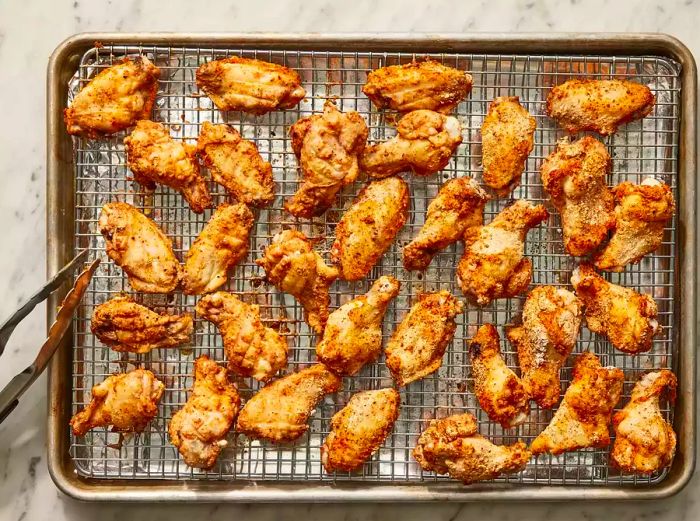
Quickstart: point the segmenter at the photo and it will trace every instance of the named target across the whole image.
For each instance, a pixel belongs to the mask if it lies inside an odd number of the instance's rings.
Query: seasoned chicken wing
[[[466,484],[493,479],[502,474],[512,474],[523,470],[531,456],[526,444],[521,441],[509,446],[496,445],[478,433],[478,426],[475,416],[465,413],[440,419],[433,420],[421,435],[412,454],[424,471],[433,471],[439,474],[449,474],[452,478],[460,480]]]
[[[194,146],[173,139],[165,126],[152,121],[143,120],[138,122],[131,134],[124,139],[127,156],[127,165],[134,175],[134,180],[148,189],[153,190],[158,182],[180,191],[194,213],[202,213],[204,209],[212,206],[212,200],[205,179],[201,176]]]
[[[273,377],[278,371],[286,366],[288,350],[287,342],[278,332],[262,323],[258,306],[242,302],[236,295],[225,292],[218,292],[201,297],[196,306],[196,311],[200,316],[216,325],[222,335],[229,371],[241,376],[249,376],[260,381],[266,381]]]
[[[376,280],[368,292],[344,304],[330,314],[321,340],[316,347],[317,359],[339,375],[354,375],[366,364],[376,360],[381,351],[382,339],[382,322],[389,302],[399,294],[400,282],[391,276],[383,276]]]
[[[441,367],[443,356],[454,335],[456,328],[455,318],[463,309],[463,303],[444,290],[439,292],[421,294],[397,328],[385,348],[386,364],[398,386],[403,386],[429,375]]]
[[[358,164],[359,156],[365,147],[368,131],[365,120],[356,112],[341,113],[331,101],[326,101],[323,114],[316,114],[298,120],[290,129],[291,144],[300,166],[302,179],[297,192],[285,202],[284,208],[293,216],[307,218],[323,214],[334,202],[339,191],[356,180],[360,172]]]
[[[344,408],[334,415],[331,421],[331,431],[324,441],[321,450],[321,460],[326,472],[331,473],[337,471],[351,472],[361,466],[381,445],[390,433],[399,414],[400,396],[396,389],[388,388],[361,392],[352,396]]]
[[[98,223],[100,231],[105,238],[107,255],[127,273],[131,287],[136,291],[148,293],[170,293],[178,286],[180,279],[180,265],[172,250],[172,242],[155,223],[131,205],[121,202],[114,202],[103,205]]]
[[[140,56],[133,59],[127,57],[114,65],[99,72],[75,97],[69,108],[64,110],[64,118],[69,134],[95,138],[120,131],[134,125],[136,121],[150,118],[158,87],[159,69],[144,56]]]
[[[307,423],[316,406],[325,395],[336,392],[341,388],[342,379],[321,364],[316,364],[281,378],[267,385],[251,398],[242,409],[237,421],[236,430],[252,438],[266,440],[276,443],[292,442],[302,436],[309,428]]]
[[[610,170],[611,160],[604,144],[588,135],[574,142],[564,139],[558,142],[556,150],[547,157],[541,166],[541,176],[544,189],[550,196],[552,203],[561,215],[563,237],[566,251],[573,256],[584,256],[596,249],[606,237],[609,230],[615,225],[614,202],[613,194],[606,184],[606,177]]]
[[[653,109],[655,99],[650,89],[645,85],[625,80],[582,80],[574,79],[553,87],[547,98],[546,110],[548,115],[553,118],[569,132],[593,131],[603,135],[609,135],[615,133],[620,125],[647,116]]]
[[[301,78],[297,72],[284,66],[259,60],[240,57],[230,57],[208,62],[200,66],[196,72],[196,82],[198,87],[206,93],[220,110],[227,111],[239,110],[259,115],[279,109],[293,108],[307,95],[301,84]]]
[[[408,218],[409,200],[409,192],[407,184],[401,178],[393,177],[373,182],[365,186],[339,221],[335,229],[336,237],[331,249],[331,261],[338,266],[340,277],[346,280],[359,280],[368,275],[372,268],[389,248]]]
[[[156,378],[151,371],[143,369],[136,369],[126,373],[112,375],[93,387],[91,402],[82,410],[73,416],[70,422],[74,435],[83,436],[94,427],[111,426],[114,432],[141,432],[158,413],[158,405],[165,388],[164,384]]]
[[[240,398],[236,386],[228,381],[227,370],[205,356],[201,356],[194,361],[194,385],[190,396],[184,406],[173,415],[168,427],[168,432],[171,443],[178,449],[186,464],[193,468],[208,469],[213,467],[219,454],[227,445],[226,437],[240,408]]]
[[[530,260],[524,257],[524,241],[528,231],[548,218],[548,211],[541,205],[534,206],[526,200],[518,200],[500,212],[492,222],[475,230],[470,236],[465,236],[465,251],[458,265],[456,275],[463,292],[481,306],[488,305],[493,299],[513,297],[525,291],[531,281],[532,267]]]

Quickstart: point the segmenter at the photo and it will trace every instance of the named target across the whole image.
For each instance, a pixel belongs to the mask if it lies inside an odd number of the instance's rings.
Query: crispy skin
[[[338,267],[341,278],[347,280],[359,280],[367,276],[373,267],[390,247],[398,233],[408,219],[409,192],[407,183],[396,176],[382,180],[373,182],[365,186],[341,218],[335,229],[336,237],[331,249],[331,261]]]
[[[541,286],[533,289],[528,296],[523,307],[522,326],[507,328],[507,338],[517,350],[522,380],[529,397],[537,403],[540,408],[547,409],[551,408],[559,401],[560,391],[560,371],[574,347],[579,333],[583,314],[581,301],[571,292],[565,289],[551,286]]]
[[[83,436],[94,427],[111,426],[114,432],[141,432],[158,413],[158,405],[165,388],[164,384],[156,378],[152,372],[144,369],[136,369],[126,373],[112,375],[93,387],[91,401],[84,409],[73,416],[70,422],[74,435]]]
[[[627,473],[650,474],[670,465],[675,454],[676,436],[672,426],[664,420],[659,407],[660,395],[665,394],[670,401],[675,401],[677,379],[670,370],[663,369],[645,374],[638,382],[632,392],[630,401],[622,410],[615,413],[613,423],[616,436],[611,455],[611,463]]]
[[[391,276],[383,276],[376,280],[368,292],[344,304],[330,314],[321,340],[316,347],[317,359],[339,375],[354,375],[366,364],[376,360],[381,352],[382,338],[382,324],[385,312],[391,300],[397,296],[400,288],[400,282]]]
[[[213,180],[224,187],[226,191],[240,202],[249,205],[259,207],[268,206],[274,199],[274,184],[271,164],[263,160],[256,145],[251,141],[243,139],[238,131],[228,125],[214,125],[208,121],[204,121],[197,143],[197,153],[210,172]]]
[[[242,409],[237,422],[237,430],[251,438],[267,440],[276,443],[292,442],[302,436],[309,428],[307,423],[315,407],[325,395],[336,392],[341,388],[341,379],[321,364],[316,364],[295,373],[290,374],[267,385],[251,398]]]
[[[610,241],[603,251],[595,257],[596,268],[609,271],[622,271],[627,264],[637,263],[646,255],[658,249],[663,240],[664,228],[675,212],[675,203],[672,191],[669,186],[653,178],[647,178],[639,186],[624,181],[612,190],[618,203],[615,209],[615,231]]]
[[[521,441],[509,446],[495,445],[478,433],[477,419],[469,413],[465,413],[441,419],[432,420],[427,428],[420,436],[412,454],[424,471],[434,471],[439,474],[449,474],[452,478],[460,480],[467,484],[495,478],[502,474],[512,474],[523,470],[531,456],[526,444]]]
[[[407,114],[400,119],[397,126],[397,135],[387,141],[366,147],[361,157],[360,164],[363,171],[373,178],[383,178],[405,171],[412,170],[416,175],[427,176],[437,173],[447,165],[456,149],[462,141],[461,126],[456,118],[428,110],[418,110]]]
[[[200,66],[196,72],[196,82],[198,87],[206,93],[220,110],[227,111],[238,110],[258,115],[279,109],[287,109],[295,107],[307,94],[301,84],[301,78],[297,72],[284,66],[263,61],[239,57],[229,58],[211,61]]]
[[[388,108],[403,112],[425,109],[448,113],[468,95],[472,87],[472,77],[465,72],[441,64],[433,59],[405,64],[383,67],[369,72],[362,92],[380,109]]]
[[[165,125],[151,121],[143,120],[138,122],[131,134],[124,139],[127,156],[127,164],[134,176],[134,180],[149,190],[153,190],[158,182],[180,191],[194,213],[201,213],[212,206],[212,202],[205,179],[201,176],[194,146],[173,139]]]
[[[443,356],[454,335],[456,328],[455,318],[463,309],[463,303],[445,290],[438,292],[421,294],[397,328],[385,348],[386,364],[398,386],[403,386],[429,375],[440,368]]]
[[[254,216],[245,204],[240,203],[231,205],[225,203],[218,206],[210,219],[191,246],[185,257],[185,263],[183,273],[183,291],[187,294],[201,294],[214,291],[226,283],[229,272],[240,262],[245,258],[248,252],[249,235],[254,222]]]
[[[326,472],[331,473],[337,471],[351,472],[361,466],[381,445],[390,433],[399,414],[400,396],[396,389],[388,388],[361,392],[353,395],[344,408],[334,415],[331,421],[331,431],[324,441],[321,450],[321,460]]]
[[[142,305],[136,303],[131,298],[119,296],[111,299],[96,307],[93,313],[90,326],[93,334],[99,338],[101,342],[111,347],[114,351],[144,354],[154,349],[173,347],[190,342],[193,330],[193,318],[189,313],[181,315],[161,315]]]
[[[253,378],[260,381],[266,381],[270,379],[287,364],[288,345],[285,339],[273,329],[264,325],[261,320],[258,306],[244,303],[235,295],[225,292],[218,292],[204,296],[197,302],[196,311],[200,316],[216,325],[222,335],[229,370],[235,374]]]
[[[587,327],[593,332],[607,336],[612,345],[621,351],[633,354],[649,351],[652,347],[653,337],[662,329],[656,318],[658,311],[657,304],[651,296],[608,282],[595,272],[590,264],[581,264],[573,273],[571,280],[577,295],[584,302]]]
[[[226,437],[240,408],[240,398],[236,386],[228,381],[227,370],[205,356],[201,356],[194,362],[194,386],[186,404],[174,414],[168,427],[170,441],[179,451],[187,465],[194,468],[209,469],[213,467],[219,454],[227,444]]]
[[[293,296],[300,302],[305,312],[305,320],[317,334],[322,333],[328,318],[330,300],[329,291],[330,285],[338,278],[338,270],[334,267],[327,266],[322,258],[313,248],[312,242],[302,233],[295,230],[286,230],[274,235],[271,244],[264,250],[264,256],[254,261],[265,270],[267,280],[280,290]]]
[[[561,403],[550,423],[531,444],[530,450],[536,455],[547,452],[555,455],[588,447],[603,448],[610,444],[609,426],[613,409],[619,400],[624,382],[624,374],[620,369],[612,367],[602,367],[596,355],[590,352],[586,352],[578,356],[574,364],[572,382],[567,390]]]
[[[531,263],[524,255],[524,241],[528,230],[542,222],[549,216],[547,210],[541,205],[534,206],[526,200],[519,200],[500,212],[490,224],[477,228],[471,228],[475,232],[465,237],[465,250],[457,268],[457,279],[465,295],[481,306],[488,305],[493,299],[513,297],[525,291],[531,281],[532,269]]]
[[[566,251],[573,256],[584,256],[596,249],[606,237],[609,230],[615,226],[614,196],[606,184],[606,177],[610,170],[611,159],[604,145],[594,138],[587,136],[573,142],[564,139],[558,142],[556,150],[547,157],[541,166],[541,176],[544,189],[551,198],[552,203],[561,215],[564,243]]]
[[[646,117],[652,111],[655,101],[654,95],[646,85],[624,80],[578,80],[574,79],[556,86],[551,90],[547,98],[546,110],[548,115],[553,118],[569,132],[593,131],[603,135],[609,135],[615,133],[621,124]]]
[[[297,217],[309,218],[323,214],[334,202],[339,191],[356,180],[360,172],[358,162],[367,140],[368,130],[364,119],[356,112],[341,113],[331,101],[326,101],[323,113],[309,116],[298,120],[290,129],[291,145],[299,163],[302,175],[302,180],[297,192],[285,202],[284,208],[291,214]]]
[[[143,56],[132,59],[125,58],[116,64],[98,73],[75,97],[70,107],[64,110],[64,119],[68,134],[96,138],[123,130],[135,124],[137,120],[149,119],[158,88],[159,69]]]
[[[180,279],[180,265],[172,251],[172,242],[155,223],[131,205],[120,202],[112,202],[103,206],[98,223],[100,231],[105,238],[107,255],[127,273],[130,286],[136,291],[148,293],[170,293],[178,286]]]

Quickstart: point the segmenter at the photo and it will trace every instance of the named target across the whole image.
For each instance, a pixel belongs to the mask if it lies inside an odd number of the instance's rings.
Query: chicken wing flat
[[[352,396],[345,407],[333,416],[331,423],[331,431],[324,441],[321,450],[321,460],[326,472],[331,473],[337,471],[351,472],[361,466],[372,454],[376,452],[390,433],[399,414],[400,396],[398,392],[391,388],[360,392]]]
[[[100,231],[105,238],[107,255],[127,273],[130,286],[136,291],[148,293],[170,293],[178,286],[181,274],[180,265],[172,250],[172,242],[155,223],[131,205],[121,202],[112,202],[103,206],[98,223]]]
[[[118,63],[98,73],[75,97],[70,107],[64,110],[64,120],[69,134],[95,138],[117,132],[134,125],[136,121],[150,118],[158,87],[159,69],[144,56],[133,58],[125,58]]]
[[[625,80],[570,80],[551,89],[547,99],[546,110],[548,115],[554,119],[569,132],[592,131],[605,135],[614,134],[621,124],[646,117],[653,109],[655,99],[650,89],[645,85]]]
[[[663,240],[664,228],[675,212],[675,203],[672,191],[669,186],[653,178],[647,178],[639,186],[625,181],[612,190],[618,203],[615,209],[615,231],[610,241],[603,251],[596,257],[595,264],[597,268],[610,271],[622,271],[627,264],[636,263],[646,255],[658,249]]]
[[[362,92],[380,109],[388,108],[402,112],[408,112],[421,109],[433,110],[445,113],[452,111],[469,93],[472,87],[472,77],[465,72],[443,65],[433,59],[405,64],[383,67],[369,72]]]
[[[524,257],[524,241],[528,231],[548,218],[548,211],[541,205],[533,206],[530,202],[520,199],[500,212],[490,224],[481,227],[468,237],[465,235],[465,251],[457,267],[457,280],[466,296],[474,300],[479,306],[485,306],[495,299],[513,297],[525,291],[530,283],[532,274],[532,266],[530,260]]]
[[[405,181],[397,177],[393,177],[373,182],[365,186],[340,220],[335,229],[336,237],[331,249],[331,261],[338,266],[340,277],[345,280],[359,280],[367,276],[373,267],[391,246],[396,236],[408,218],[409,200],[409,189]]]
[[[276,443],[292,442],[302,436],[309,428],[307,423],[316,406],[325,395],[336,392],[341,388],[341,379],[320,363],[290,374],[267,385],[251,398],[242,409],[237,421],[237,430],[251,438],[267,440]]]
[[[403,250],[403,265],[406,270],[425,270],[438,252],[460,239],[472,228],[479,228],[483,223],[483,213],[484,207],[489,198],[474,179],[462,177],[445,182],[440,189],[438,193],[428,206],[424,224],[417,235]]]
[[[602,367],[596,355],[590,352],[586,352],[578,356],[574,364],[572,382],[567,390],[561,403],[550,423],[535,439],[530,446],[532,453],[536,455],[547,452],[555,455],[584,448],[603,448],[610,444],[609,426],[613,409],[620,399],[625,375],[620,369],[612,367]]]
[[[607,236],[608,231],[615,226],[614,197],[606,182],[606,177],[610,170],[611,160],[604,144],[588,135],[574,142],[564,139],[558,142],[556,150],[546,158],[541,167],[541,176],[544,189],[550,196],[552,203],[561,215],[564,243],[566,251],[573,256],[584,256],[596,249]]]
[[[658,313],[657,304],[651,296],[605,281],[589,264],[582,264],[572,273],[571,282],[577,294],[584,304],[587,327],[593,332],[607,336],[612,345],[621,351],[633,354],[648,351],[652,348],[653,337],[662,329],[656,318]]]
[[[127,165],[134,175],[134,180],[148,189],[153,190],[157,183],[168,186],[179,191],[195,213],[200,213],[213,205],[205,179],[201,176],[194,146],[173,139],[165,126],[152,121],[143,120],[138,122],[131,134],[124,139],[127,156]]]
[[[93,313],[90,327],[93,334],[102,342],[118,352],[128,352],[142,354],[149,353],[152,349],[173,347],[190,342],[193,330],[193,319],[190,314],[176,315],[161,315],[142,305],[136,303],[131,298],[118,296],[96,307]]]
[[[391,276],[383,276],[376,280],[368,292],[344,304],[330,314],[321,340],[316,347],[317,359],[339,375],[354,375],[366,364],[377,359],[381,351],[383,318],[390,301],[399,294],[400,282]]]
[[[198,87],[208,95],[219,109],[225,111],[238,110],[258,115],[279,109],[287,109],[295,107],[307,94],[301,84],[301,78],[297,72],[284,66],[259,60],[240,57],[231,57],[205,63],[196,70],[196,82]]]
[[[136,369],[127,373],[112,375],[93,387],[91,402],[84,409],[73,416],[70,422],[74,435],[82,436],[95,427],[112,426],[112,430],[116,432],[141,432],[158,413],[158,405],[165,389],[164,384],[156,378],[150,370]]]
[[[428,110],[418,110],[407,114],[400,119],[397,126],[397,135],[387,141],[366,147],[360,161],[361,169],[373,178],[387,177],[405,171],[412,170],[416,175],[427,176],[437,173],[448,164],[453,154],[462,141],[461,126],[456,118]]]
[[[512,474],[523,470],[531,456],[526,444],[521,441],[509,446],[496,445],[478,433],[477,419],[469,412],[440,419],[432,420],[427,428],[420,436],[412,454],[424,471],[433,471],[439,474],[449,474],[452,478],[460,480],[466,484],[493,479],[502,474]]]
[[[204,296],[196,304],[196,312],[205,319],[215,324],[222,335],[229,370],[238,376],[251,377],[260,381],[266,381],[270,379],[287,364],[288,347],[286,341],[278,332],[262,323],[258,306],[244,303],[235,295],[225,292],[218,292]]]
[[[267,280],[280,290],[295,297],[303,307],[306,321],[317,334],[322,333],[328,318],[330,301],[329,290],[330,286],[338,277],[338,271],[335,267],[327,266],[320,254],[313,250],[313,244],[304,234],[295,230],[286,230],[274,235],[271,244],[264,250],[264,256],[255,262],[265,270]]]
[[[560,372],[575,345],[580,329],[583,314],[581,301],[571,292],[565,289],[551,286],[541,286],[533,289],[529,294],[523,307],[522,326],[507,328],[507,338],[517,350],[522,381],[529,398],[535,401],[540,408],[550,409],[559,401],[560,391]]]
[[[226,191],[240,202],[251,206],[262,207],[269,205],[274,199],[274,184],[271,164],[263,160],[256,145],[251,141],[242,138],[239,132],[228,125],[214,125],[208,121],[204,121],[197,143],[197,154],[209,170],[214,181],[224,187]]]
[[[298,120],[290,129],[291,144],[300,166],[302,178],[298,191],[285,202],[284,208],[293,216],[307,218],[323,214],[334,202],[339,191],[356,180],[359,174],[359,156],[364,149],[369,131],[364,120],[357,112],[341,113],[331,101],[326,101],[323,113],[309,116]]]
[[[178,449],[186,464],[193,468],[208,469],[213,467],[220,453],[227,445],[226,437],[240,408],[240,398],[236,386],[228,381],[227,370],[205,356],[201,356],[194,361],[194,384],[191,394],[183,408],[174,414],[168,427],[168,432],[171,443]]]
[[[386,364],[398,386],[403,386],[422,378],[438,370],[442,364],[442,358],[455,333],[456,327],[455,317],[463,311],[463,303],[445,290],[438,292],[421,294],[397,328],[385,348]]]
[[[229,272],[240,262],[245,258],[248,252],[249,235],[254,222],[254,216],[245,204],[239,203],[233,205],[224,203],[218,206],[208,223],[204,227],[186,254],[182,280],[184,294],[201,294],[214,291],[226,283]]]
[[[616,436],[611,455],[611,463],[627,473],[650,474],[670,465],[675,454],[676,444],[676,436],[672,426],[662,416],[659,405],[660,396],[664,393],[671,402],[675,399],[677,383],[675,375],[667,369],[647,373],[639,380],[633,389],[629,403],[620,411],[616,412],[613,418],[613,423]]]

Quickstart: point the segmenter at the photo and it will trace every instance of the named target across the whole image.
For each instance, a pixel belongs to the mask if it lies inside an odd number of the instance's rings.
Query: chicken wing
[[[290,129],[291,144],[298,161],[302,174],[302,180],[297,192],[285,202],[284,208],[293,216],[307,218],[323,214],[334,202],[339,191],[356,180],[359,174],[359,157],[365,146],[368,134],[366,123],[357,112],[341,113],[331,101],[326,101],[323,114],[317,114],[300,119]]]
[[[421,294],[397,328],[385,348],[386,364],[398,386],[404,386],[436,371],[442,364],[442,358],[456,330],[455,318],[463,309],[463,303],[445,290],[438,292]]]
[[[400,395],[394,388],[383,389],[360,392],[352,396],[344,408],[334,415],[331,421],[331,431],[324,441],[321,450],[321,460],[326,472],[342,471],[350,472],[363,465],[373,453],[377,451],[392,430],[395,422],[399,415]]]
[[[95,427],[112,426],[112,430],[116,432],[140,432],[144,430],[149,422],[158,414],[158,405],[165,388],[164,384],[156,378],[151,371],[143,369],[136,369],[126,373],[112,375],[92,388],[92,397],[90,402],[84,409],[73,416],[70,422],[74,435],[82,436]]]
[[[330,285],[338,278],[338,270],[334,267],[327,266],[322,258],[313,248],[312,242],[302,233],[295,230],[285,230],[275,235],[270,245],[265,249],[263,257],[254,261],[264,269],[268,281],[276,286],[279,290],[290,294],[296,298],[304,309],[306,321],[317,334],[322,333],[328,318],[330,300],[329,291]]]
[[[512,474],[523,470],[531,456],[526,444],[521,441],[509,446],[496,445],[478,433],[477,419],[469,412],[440,419],[432,420],[427,428],[421,435],[412,454],[424,471],[433,471],[439,474],[449,474],[452,478],[460,480],[466,484],[493,479],[502,474]]]
[[[317,358],[329,368],[340,375],[354,375],[366,364],[376,360],[381,351],[382,339],[382,322],[389,302],[399,294],[400,282],[391,276],[383,276],[376,280],[368,292],[344,304],[330,314],[321,340],[316,347]]]
[[[229,370],[238,375],[253,378],[260,381],[266,381],[272,378],[278,371],[286,366],[288,350],[287,342],[279,333],[262,323],[258,306],[244,303],[234,294],[223,292],[218,292],[204,296],[197,302],[196,311],[200,316],[216,325],[222,335]]]
[[[194,385],[189,398],[183,407],[174,414],[168,426],[168,432],[171,443],[178,449],[186,464],[193,468],[208,469],[213,467],[220,453],[227,445],[226,437],[240,408],[240,398],[236,386],[228,381],[227,370],[205,356],[201,356],[194,362]]]
[[[295,107],[307,94],[301,84],[301,78],[297,72],[284,66],[259,60],[240,57],[230,57],[208,62],[200,66],[196,72],[196,82],[198,87],[208,95],[219,109],[225,111],[238,110],[258,115],[279,109],[287,109]]]
[[[491,223],[474,230],[473,234],[465,237],[465,251],[458,265],[456,275],[463,292],[481,306],[485,306],[495,299],[513,297],[525,291],[531,281],[532,267],[530,260],[524,257],[524,241],[528,230],[542,222],[549,216],[547,210],[541,205],[533,206],[529,201],[519,200],[500,212]]]
[[[607,336],[612,345],[621,351],[633,354],[648,351],[652,348],[653,337],[662,329],[656,318],[658,311],[657,305],[652,297],[606,281],[588,264],[581,264],[573,273],[571,280],[577,295],[584,302],[587,327],[593,332]]]
[[[622,370],[612,367],[602,367],[596,355],[590,352],[586,352],[578,356],[574,364],[572,382],[567,390],[561,403],[550,423],[532,442],[530,449],[535,456],[546,452],[555,455],[584,448],[603,448],[610,444],[609,426],[613,409],[619,400],[622,391],[624,376]]]
[[[98,73],[75,97],[69,108],[64,110],[64,120],[69,134],[96,138],[123,130],[133,125],[138,120],[149,119],[158,88],[159,69],[144,56],[132,59],[127,57],[114,65]]]
[[[155,223],[131,205],[121,202],[112,202],[103,206],[98,223],[100,231],[105,238],[107,255],[127,273],[131,287],[136,291],[148,293],[170,293],[178,286],[181,274],[180,265],[172,250],[172,242]]]
[[[193,295],[206,293],[214,291],[226,283],[228,274],[247,255],[250,231],[254,223],[254,216],[245,204],[239,203],[233,205],[224,203],[218,206],[208,223],[204,227],[186,254],[182,280],[184,293]]]
[[[237,421],[237,430],[251,438],[267,440],[276,443],[292,442],[302,436],[309,428],[307,423],[316,406],[325,395],[336,392],[341,388],[341,379],[321,364],[316,364],[281,378],[267,385],[251,398],[242,409]]]
[[[151,121],[143,120],[138,122],[131,134],[124,139],[127,156],[127,164],[134,176],[134,180],[148,189],[153,190],[157,183],[166,185],[179,191],[195,213],[201,213],[212,206],[212,200],[205,179],[201,176],[194,146],[173,139],[164,125]]]
[[[550,196],[552,203],[561,215],[564,243],[566,251],[573,256],[584,256],[596,249],[615,225],[614,196],[606,184],[606,176],[609,172],[611,164],[610,156],[601,142],[588,135],[574,142],[564,139],[558,142],[556,150],[546,158],[541,167],[541,176],[544,189]]]
[[[408,219],[409,199],[408,185],[401,178],[392,177],[382,180],[373,182],[364,187],[338,223],[335,229],[336,237],[331,249],[331,262],[338,266],[340,277],[345,280],[359,280],[367,276],[373,267],[390,247],[399,231]]]

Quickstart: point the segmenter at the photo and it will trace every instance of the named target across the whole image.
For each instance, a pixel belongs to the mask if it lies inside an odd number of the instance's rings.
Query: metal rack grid
[[[331,289],[332,309],[365,292],[380,274],[391,274],[402,282],[401,292],[386,312],[383,331],[386,341],[419,292],[446,289],[462,297],[453,275],[463,246],[455,244],[437,255],[426,273],[404,271],[400,251],[421,227],[426,207],[444,180],[461,176],[481,177],[480,127],[490,100],[499,95],[516,95],[537,120],[535,144],[520,185],[508,199],[494,199],[486,205],[485,223],[517,197],[550,205],[542,191],[538,168],[564,133],[543,113],[548,88],[572,77],[629,78],[649,85],[656,97],[656,107],[649,117],[622,127],[615,136],[603,139],[614,159],[610,185],[626,180],[638,182],[650,174],[669,184],[677,196],[680,65],[661,57],[373,53],[103,45],[86,52],[70,85],[67,103],[97,71],[126,55],[146,54],[162,71],[153,119],[167,124],[174,138],[194,142],[204,121],[227,122],[256,143],[263,157],[272,163],[278,197],[270,208],[258,211],[247,258],[235,270],[226,288],[259,305],[265,322],[280,331],[290,342],[289,373],[314,361],[315,340],[294,299],[263,283],[261,270],[253,263],[272,236],[283,228],[296,227],[318,240],[317,247],[327,259],[335,224],[363,184],[358,182],[344,190],[331,210],[313,220],[296,220],[281,210],[284,199],[295,192],[299,176],[287,129],[299,118],[321,110],[325,99],[334,98],[341,111],[356,110],[368,121],[371,143],[392,137],[396,114],[377,111],[360,91],[369,70],[426,56],[471,73],[475,84],[470,96],[454,111],[463,126],[464,141],[444,171],[427,179],[405,174],[411,188],[410,217],[393,245],[365,280],[356,283],[336,282]],[[364,368],[357,377],[344,378],[343,390],[320,403],[310,421],[309,433],[292,445],[275,446],[230,433],[229,444],[213,471],[205,472],[187,468],[167,438],[167,425],[173,413],[186,401],[194,359],[202,354],[224,361],[221,339],[213,325],[197,317],[193,345],[183,349],[162,349],[143,356],[114,353],[90,334],[89,321],[95,306],[122,292],[162,312],[193,312],[196,299],[178,292],[168,296],[133,293],[120,269],[107,259],[96,223],[103,203],[117,200],[130,202],[154,219],[174,241],[175,252],[181,258],[212,212],[194,215],[178,193],[161,185],[151,195],[131,180],[125,164],[123,132],[102,140],[75,139],[75,249],[90,248],[90,258],[104,258],[75,320],[72,377],[73,414],[88,402],[90,388],[112,373],[140,366],[152,369],[167,386],[157,416],[144,433],[123,439],[105,429],[95,429],[82,438],[71,436],[70,453],[79,474],[95,478],[261,480],[299,481],[426,482],[450,479],[422,471],[410,455],[417,438],[429,419],[467,411],[479,418],[481,432],[497,443],[530,442],[547,424],[554,413],[533,407],[528,423],[506,431],[490,421],[476,403],[464,342],[485,322],[497,324],[508,366],[517,368],[516,352],[503,337],[503,326],[517,322],[524,297],[499,300],[484,308],[467,305],[440,371],[403,389],[401,414],[390,437],[359,473],[327,475],[322,469],[319,448],[329,429],[330,419],[356,391],[392,385],[383,359]],[[607,279],[651,294],[658,303],[661,329],[651,352],[631,357],[615,351],[607,341],[583,328],[574,353],[592,349],[605,364],[616,365],[626,373],[622,407],[641,373],[652,368],[675,367],[678,325],[674,310],[676,294],[676,215],[659,250],[620,274],[605,274]],[[297,108],[258,116],[219,112],[207,97],[199,94],[194,80],[197,67],[208,60],[237,54],[283,64],[299,71],[308,95]],[[547,454],[533,459],[522,473],[496,480],[519,484],[641,485],[662,481],[667,471],[644,477],[622,475],[608,465],[609,450],[589,449],[554,457]],[[566,285],[577,260],[564,253],[557,213],[553,210],[549,221],[529,232],[525,252],[533,261],[533,285]],[[260,387],[254,380],[236,378],[244,401]],[[562,373],[562,394],[570,382],[573,355]],[[210,186],[216,204],[227,200],[224,191],[212,182]],[[664,404],[663,415],[672,421],[673,409]]]

